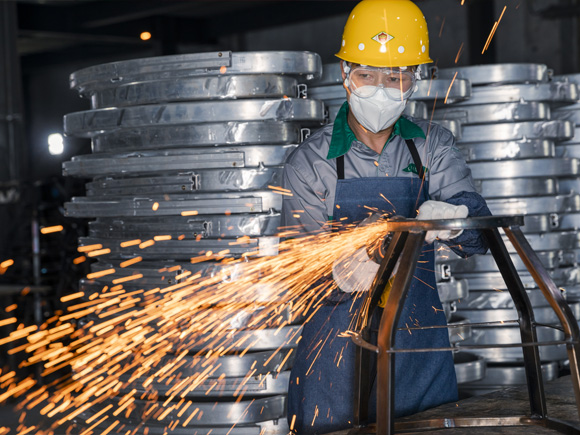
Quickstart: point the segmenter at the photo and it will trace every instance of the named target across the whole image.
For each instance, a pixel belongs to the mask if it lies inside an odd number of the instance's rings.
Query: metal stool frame
[[[355,372],[355,397],[354,403],[355,427],[348,434],[375,433],[379,435],[388,435],[420,430],[429,430],[453,427],[482,427],[540,425],[567,434],[580,434],[580,425],[548,417],[538,346],[550,344],[566,344],[577,409],[580,417],[580,333],[578,324],[561,293],[524,236],[520,228],[523,223],[523,216],[492,216],[461,219],[421,221],[413,219],[389,219],[388,231],[394,233],[371,288],[363,302],[352,338],[357,345]],[[394,414],[395,356],[397,352],[458,351],[459,347],[426,349],[395,349],[395,337],[398,322],[414,273],[424,242],[426,232],[430,230],[459,230],[476,229],[482,232],[516,307],[522,343],[502,346],[522,347],[530,407],[530,416],[445,418],[395,423]],[[564,340],[550,343],[538,343],[534,315],[530,301],[499,232],[498,227],[502,228],[558,318],[565,336]],[[368,416],[368,405],[373,379],[368,371],[370,364],[370,351],[377,353],[377,414],[376,432],[371,426],[362,427]],[[400,267],[394,278],[380,322],[376,346],[370,342],[370,323],[383,291],[399,259]],[[501,347],[492,345],[461,346],[460,349]]]

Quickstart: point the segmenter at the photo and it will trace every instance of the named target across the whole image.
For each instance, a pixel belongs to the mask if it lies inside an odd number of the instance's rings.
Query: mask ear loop
[[[343,62],[343,71],[345,72],[346,76],[345,80],[344,81],[344,85],[347,89],[349,86],[349,74],[351,70],[350,66],[345,62]]]

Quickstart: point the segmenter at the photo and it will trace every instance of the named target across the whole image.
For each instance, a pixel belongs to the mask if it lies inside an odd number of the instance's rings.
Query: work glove
[[[380,262],[380,246],[374,243],[373,246],[368,246],[362,247],[354,252],[345,252],[337,258],[333,265],[333,278],[341,291],[348,293],[358,291],[365,291],[369,290],[378,270]],[[357,227],[361,227],[373,224],[384,217],[378,213],[373,213],[358,224]]]
[[[468,215],[468,208],[464,205],[457,206],[439,201],[432,201],[430,200],[423,203],[419,208],[417,219],[422,220],[454,219],[459,218],[466,218]],[[428,231],[425,238],[425,241],[430,244],[436,239],[441,240],[450,240],[460,235],[464,230],[434,230],[432,231]]]
[[[371,259],[367,253],[367,247],[361,247],[352,254],[346,253],[340,256],[335,262],[333,266],[333,278],[341,291],[348,293],[363,291],[368,291],[371,286],[379,268],[379,265]]]

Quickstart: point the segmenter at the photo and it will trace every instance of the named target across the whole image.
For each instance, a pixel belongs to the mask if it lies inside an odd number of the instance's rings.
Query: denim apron
[[[355,345],[344,333],[351,327],[363,298],[359,295],[342,293],[340,298],[327,302],[304,327],[291,374],[288,399],[288,421],[296,434],[322,434],[352,427],[353,417]],[[365,206],[393,215],[415,217],[419,206],[428,199],[428,185],[417,177],[376,177],[344,179],[344,160],[337,159],[338,179],[336,193],[334,221],[358,222],[368,216],[369,211]],[[451,352],[417,352],[413,353],[397,353],[395,359],[395,417],[412,414],[445,403],[457,401],[457,384]],[[433,245],[424,246],[414,274],[415,278],[409,290],[399,322],[399,328],[447,324],[436,288]],[[395,348],[450,347],[447,328],[438,329],[397,331]],[[417,168],[423,169],[413,141],[406,141]],[[374,419],[376,408],[376,392],[373,387],[369,405],[369,414]]]

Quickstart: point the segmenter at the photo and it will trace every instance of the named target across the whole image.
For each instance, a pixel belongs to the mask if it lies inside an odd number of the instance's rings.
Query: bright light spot
[[[64,150],[64,139],[61,133],[54,133],[49,135],[47,140],[49,153],[52,155],[61,155]]]
[[[152,36],[150,32],[142,32],[140,35],[140,39],[144,41],[150,40]]]

